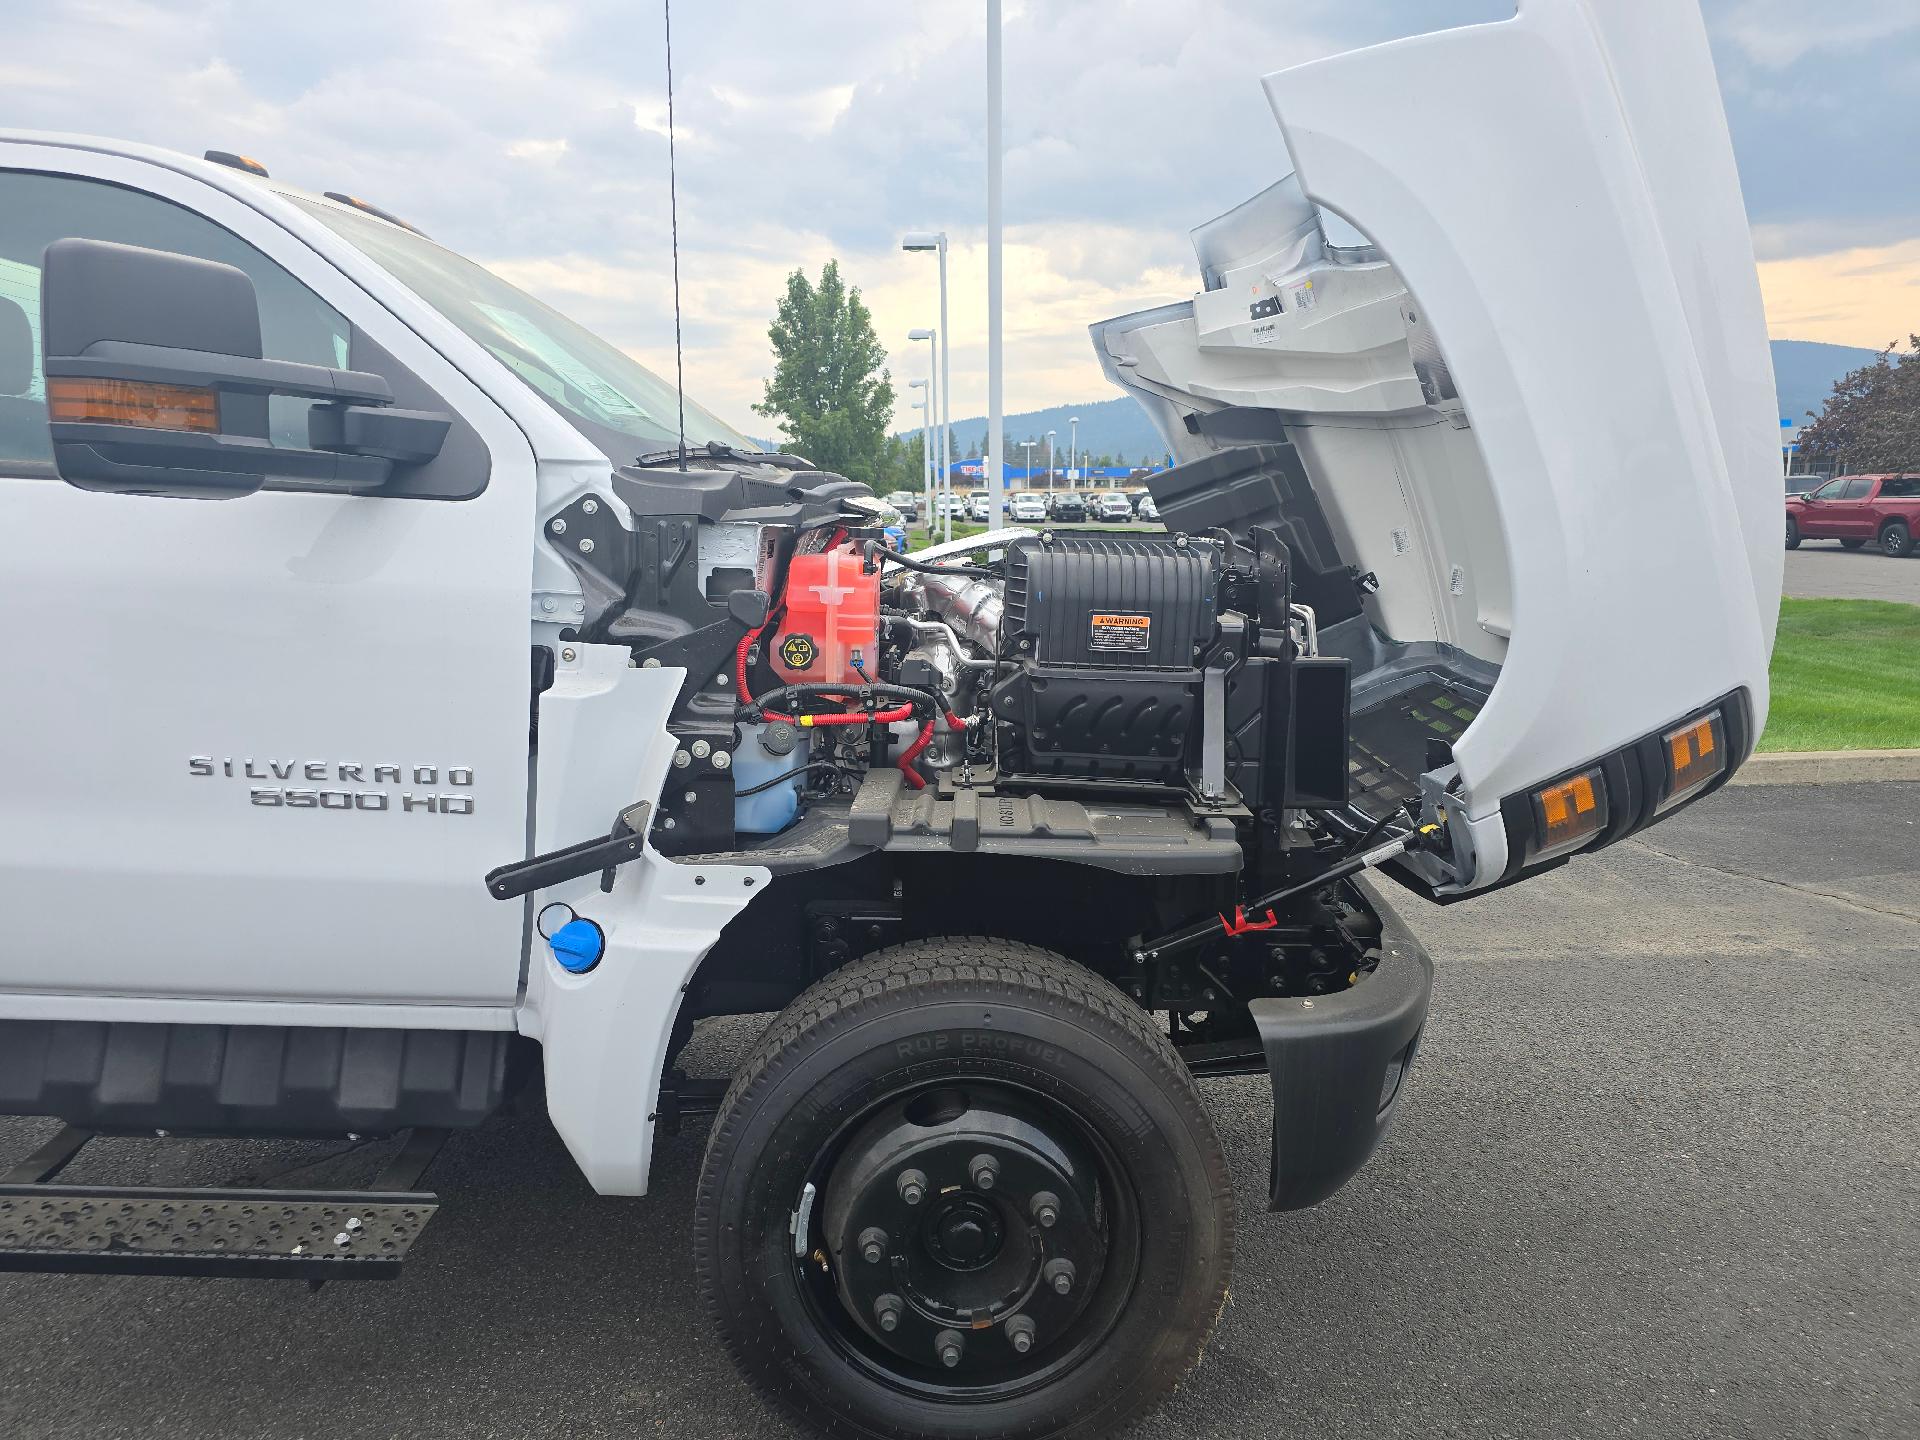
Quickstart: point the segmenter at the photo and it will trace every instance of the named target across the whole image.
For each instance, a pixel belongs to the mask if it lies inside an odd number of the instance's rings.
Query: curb
[[[1761,753],[1753,755],[1727,783],[1732,786],[1920,781],[1920,748],[1882,751],[1790,752]]]

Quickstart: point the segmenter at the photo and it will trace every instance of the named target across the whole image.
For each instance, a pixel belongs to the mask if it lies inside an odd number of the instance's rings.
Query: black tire
[[[1791,515],[1786,520],[1785,545],[1786,550],[1794,550],[1800,547],[1802,537],[1796,521]]]
[[[1906,558],[1914,555],[1913,533],[1903,520],[1891,520],[1884,525],[1879,534],[1879,542],[1883,555],[1894,558]]]
[[[1867,542],[1864,538],[1846,538],[1839,541],[1842,548],[1849,551],[1857,551],[1863,548]]]
[[[703,1300],[733,1360],[758,1390],[803,1422],[829,1434],[888,1439],[1106,1437],[1171,1392],[1198,1360],[1225,1304],[1235,1220],[1226,1159],[1189,1073],[1150,1019],[1108,982],[1049,952],[997,939],[930,940],[891,948],[823,979],[784,1011],[730,1087],[711,1131],[696,1202],[694,1261]],[[830,1267],[827,1248],[874,1214],[842,1203],[851,1170],[867,1179],[856,1205],[904,1203],[911,1183],[894,1150],[872,1151],[865,1138],[903,1113],[935,1143],[957,1126],[959,1154],[976,1145],[968,1116],[998,1118],[995,1106],[1027,1107],[1085,1162],[1075,1172],[1101,1184],[1098,1203],[1029,1226],[1013,1222],[1054,1196],[1024,1190],[1018,1174],[989,1194],[931,1176],[924,1216],[875,1233],[890,1246]],[[913,1285],[952,1279],[922,1252],[945,1244],[955,1207],[984,1200],[1010,1215],[993,1265],[1059,1265],[1043,1257],[1097,1236],[1104,1248],[1068,1301],[1041,1292],[1059,1276],[1042,1267],[1026,1299],[961,1325],[968,1371],[942,1371],[930,1347],[923,1367],[890,1351],[932,1320]],[[848,1298],[862,1282],[913,1293],[907,1314],[880,1336]],[[1013,1354],[1021,1304],[1057,1327]],[[818,1246],[796,1261],[791,1226],[802,1213]],[[946,1151],[929,1150],[928,1171],[939,1170]]]

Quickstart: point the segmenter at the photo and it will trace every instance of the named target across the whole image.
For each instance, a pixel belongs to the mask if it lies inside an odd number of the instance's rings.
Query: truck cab
[[[1727,782],[1761,733],[1780,573],[1775,401],[1750,242],[1703,28],[1692,5],[1535,0],[1515,18],[1311,62],[1265,80],[1297,170],[1196,232],[1192,299],[1093,326],[1101,366],[1157,423],[1175,464],[1146,478],[1166,533],[1004,532],[897,555],[867,486],[746,439],[661,378],[372,202],[288,186],[253,160],[0,131],[0,589],[12,696],[0,793],[0,1113],[55,1116],[66,1126],[0,1190],[7,1268],[343,1278],[391,1273],[434,1206],[415,1166],[373,1195],[158,1194],[124,1227],[57,1171],[99,1134],[435,1135],[482,1123],[535,1068],[554,1129],[597,1192],[644,1194],[658,1130],[711,1119],[693,1230],[703,1301],[752,1383],[807,1422],[849,1434],[1108,1433],[1166,1393],[1197,1358],[1227,1295],[1235,1184],[1197,1087],[1215,1075],[1266,1074],[1273,1097],[1269,1208],[1318,1204],[1366,1162],[1411,1082],[1434,975],[1393,897],[1444,903],[1537,875],[1659,822]],[[682,1072],[693,1024],[724,1014],[773,1017],[737,1076]],[[1362,229],[1367,245],[1334,244],[1328,213]]]

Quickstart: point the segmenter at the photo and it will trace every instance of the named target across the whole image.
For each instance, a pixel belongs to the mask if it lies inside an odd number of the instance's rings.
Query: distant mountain
[[[1006,457],[1009,464],[1021,465],[1025,453],[1017,443],[1027,438],[1035,439],[1034,462],[1044,465],[1044,438],[1049,429],[1057,432],[1056,462],[1065,466],[1070,416],[1079,416],[1078,434],[1082,453],[1095,457],[1105,454],[1129,463],[1165,457],[1165,444],[1138,404],[1129,397],[1122,397],[1018,413],[1006,417],[1004,428],[1015,444]],[[1781,340],[1772,342],[1780,415],[1801,423],[1809,410],[1818,414],[1837,379],[1877,358],[1874,350],[1813,342]],[[953,427],[956,458],[984,449],[988,427],[983,415],[957,420]]]
[[[1836,382],[1846,374],[1874,361],[1879,353],[1874,350],[1814,342],[1781,340],[1772,343],[1780,417],[1805,424],[1808,412],[1820,413]]]
[[[1005,417],[1004,428],[1015,444],[1005,459],[1012,465],[1022,465],[1025,453],[1018,442],[1032,438],[1036,443],[1033,456],[1035,466],[1045,465],[1045,435],[1050,430],[1057,432],[1055,459],[1060,468],[1066,467],[1071,417],[1079,416],[1078,441],[1083,456],[1111,455],[1118,461],[1165,460],[1165,443],[1138,404],[1127,395],[1110,399],[1019,413]],[[972,451],[984,452],[988,429],[984,415],[954,421],[952,434],[957,460]]]

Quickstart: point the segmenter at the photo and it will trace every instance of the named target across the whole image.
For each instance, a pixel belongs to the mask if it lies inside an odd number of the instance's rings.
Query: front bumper
[[[1428,1010],[1433,972],[1428,954],[1371,886],[1363,886],[1360,897],[1382,920],[1378,966],[1348,991],[1316,997],[1259,999],[1250,1004],[1268,1064],[1274,1095],[1274,1134],[1271,1172],[1270,1209],[1302,1209],[1328,1198],[1360,1169],[1384,1135],[1398,1104]]]

